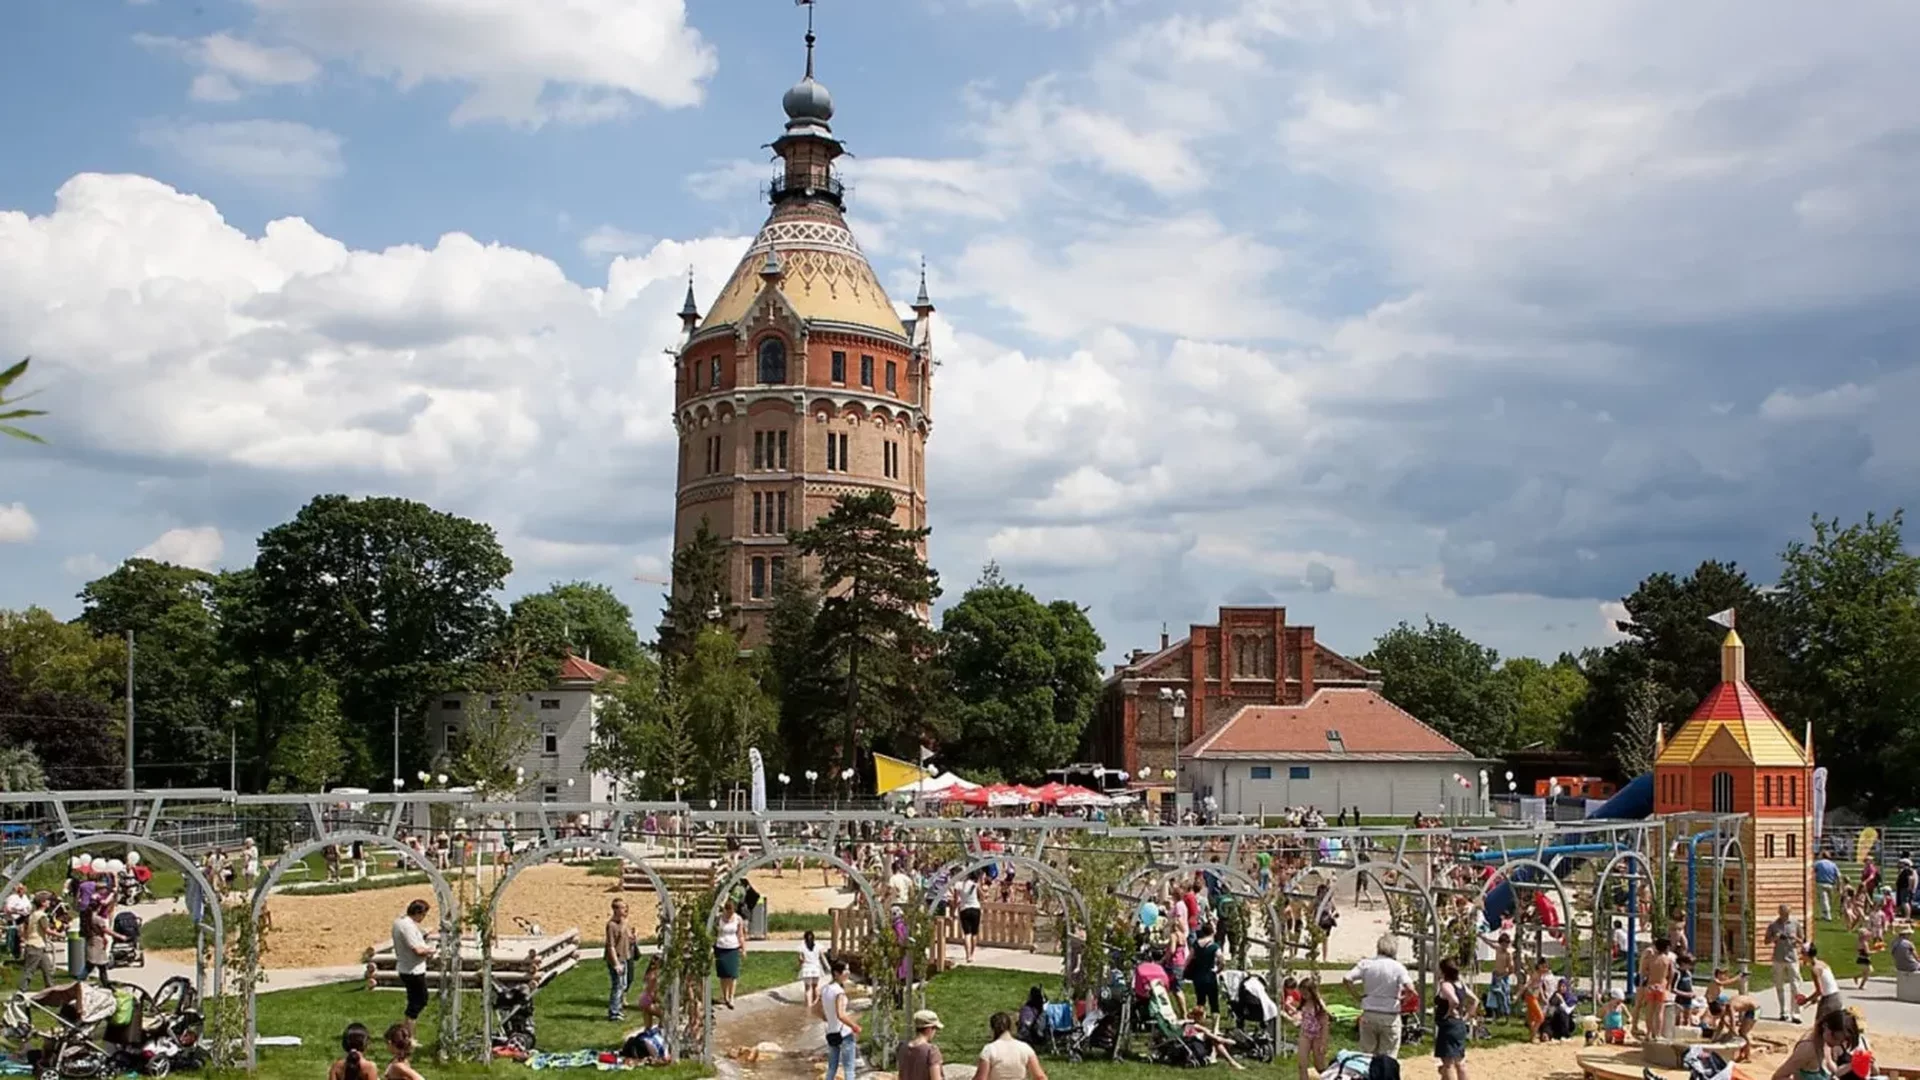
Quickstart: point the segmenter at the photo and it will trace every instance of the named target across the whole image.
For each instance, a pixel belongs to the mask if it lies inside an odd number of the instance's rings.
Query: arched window
[[[758,381],[763,384],[780,384],[787,382],[787,356],[784,342],[779,337],[769,337],[760,344],[758,355]]]
[[[1734,813],[1734,780],[1732,774],[1727,772],[1714,773],[1711,781],[1712,787],[1712,813]]]

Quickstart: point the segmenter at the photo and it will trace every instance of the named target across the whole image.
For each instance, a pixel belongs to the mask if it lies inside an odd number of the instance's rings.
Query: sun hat
[[[945,1027],[936,1011],[923,1009],[916,1011],[912,1017],[914,1030],[921,1030],[930,1029],[939,1030]]]

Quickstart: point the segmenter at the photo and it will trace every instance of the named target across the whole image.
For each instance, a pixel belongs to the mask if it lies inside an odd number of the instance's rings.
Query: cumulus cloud
[[[136,557],[209,571],[217,569],[225,552],[225,542],[217,526],[205,526],[170,529],[136,552]]]
[[[277,516],[247,521],[238,531],[270,523],[316,490],[398,491],[489,519],[520,546],[523,559],[577,568],[597,555],[659,543],[672,510],[671,368],[660,352],[674,341],[687,267],[709,284],[722,280],[748,242],[746,236],[660,242],[637,256],[616,256],[602,285],[575,284],[547,257],[454,233],[430,245],[356,250],[296,218],[278,219],[253,236],[229,225],[211,203],[147,178],[84,174],[63,185],[46,216],[0,211],[0,355],[32,354],[46,378],[51,443],[109,457],[117,468],[157,479],[184,468],[216,470],[226,489],[259,492],[247,512]],[[219,531],[186,531],[155,542],[199,564],[219,559]],[[528,507],[607,507],[597,529]]]
[[[456,86],[466,95],[451,117],[456,123],[496,122],[533,129],[549,122],[592,123],[622,115],[638,100],[673,109],[700,104],[704,84],[717,68],[716,50],[687,21],[684,0],[578,0],[559,6],[492,0],[456,4],[433,0],[249,0],[257,15],[249,37],[306,54],[349,63],[368,76],[391,81],[403,91],[438,82]]]
[[[306,84],[320,75],[320,65],[299,48],[266,46],[222,32],[191,40],[146,34],[135,35],[135,42],[154,50],[177,53],[198,70],[189,88],[189,97],[198,102],[235,102],[252,89]]]
[[[344,172],[341,136],[297,121],[257,120],[218,122],[175,120],[151,120],[141,127],[140,142],[179,161],[201,176],[229,177],[261,187],[304,193]]]
[[[0,504],[0,544],[30,542],[39,534],[39,524],[24,503],[18,502]]]

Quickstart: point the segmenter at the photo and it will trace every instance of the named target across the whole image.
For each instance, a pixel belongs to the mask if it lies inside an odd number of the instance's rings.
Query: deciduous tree
[[[1382,636],[1362,663],[1382,672],[1383,696],[1468,750],[1487,756],[1497,754],[1512,727],[1513,704],[1509,686],[1495,676],[1499,660],[1497,651],[1479,645],[1451,626],[1428,618],[1423,629],[1403,622]]]
[[[1512,704],[1512,729],[1503,742],[1508,750],[1535,748],[1553,749],[1559,747],[1588,691],[1587,680],[1574,657],[1564,654],[1551,664],[1531,657],[1510,657],[1502,663],[1496,674]]]
[[[978,581],[942,616],[941,653],[946,678],[948,737],[941,756],[949,768],[991,769],[1022,779],[1033,779],[1069,759],[1076,750],[1099,693],[1101,680],[1099,657],[1104,645],[1082,608],[1064,600],[1043,604],[1024,588],[1006,582],[996,564],[989,563]]]
[[[625,668],[640,654],[641,642],[633,626],[631,609],[604,585],[583,581],[555,584],[542,592],[526,595],[512,603],[506,633],[532,650],[527,660],[543,672],[551,676],[569,653],[579,655],[609,668]]]
[[[16,676],[12,657],[0,655],[0,746],[31,747],[53,787],[61,789],[95,789],[119,786],[123,780],[122,727],[109,706],[98,700],[69,692],[27,689]]]

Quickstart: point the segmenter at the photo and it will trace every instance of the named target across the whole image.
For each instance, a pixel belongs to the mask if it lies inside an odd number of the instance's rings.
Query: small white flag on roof
[[[1708,616],[1709,621],[1726,628],[1734,629],[1736,620],[1736,609],[1729,608]]]

